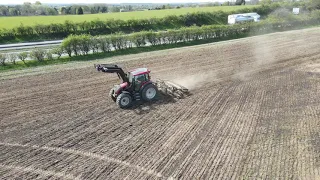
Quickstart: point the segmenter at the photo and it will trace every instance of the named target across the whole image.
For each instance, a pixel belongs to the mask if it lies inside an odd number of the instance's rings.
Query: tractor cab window
[[[148,79],[147,78],[145,74],[141,74],[143,75],[139,75],[135,76],[135,81],[138,82],[136,81],[140,82],[144,82]]]
[[[135,86],[135,91],[139,91],[142,85],[146,80],[146,75],[144,74],[140,75],[137,75],[133,78],[135,78],[135,85],[134,88]]]

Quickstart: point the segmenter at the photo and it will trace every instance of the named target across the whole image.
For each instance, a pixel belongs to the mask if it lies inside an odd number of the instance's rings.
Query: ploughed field
[[[265,35],[227,42],[154,52],[108,59],[129,68],[146,67],[151,68],[152,78],[170,79],[189,88],[192,95],[184,99],[176,100],[165,97],[153,103],[139,104],[128,110],[120,109],[108,96],[108,92],[112,85],[120,82],[115,74],[105,74],[94,70],[92,62],[73,63],[0,74],[0,118],[0,179],[12,179],[16,178],[29,179],[208,179],[320,179],[320,28],[310,29]],[[100,64],[108,61],[100,60]]]

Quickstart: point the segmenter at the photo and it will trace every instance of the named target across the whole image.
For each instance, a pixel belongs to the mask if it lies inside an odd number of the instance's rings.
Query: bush
[[[74,40],[73,40],[75,36],[73,35],[71,35],[69,36],[63,40],[62,44],[61,45],[61,46],[63,49],[69,56],[70,57],[72,56],[72,52],[74,47]]]
[[[54,48],[51,52],[52,54],[56,54],[58,59],[61,57],[64,52],[62,47],[60,46],[56,48]]]
[[[7,58],[11,63],[15,65],[16,63],[17,55],[13,53],[12,54],[8,54],[7,57]]]
[[[124,49],[128,47],[127,44],[128,37],[124,36],[124,34],[122,33],[117,33],[115,34],[110,36],[111,43],[113,47],[117,50]]]
[[[45,55],[46,55],[46,51],[43,51],[45,50],[34,48],[36,49],[32,50],[31,55],[30,53],[31,57],[40,62],[44,61]]]
[[[94,39],[90,36],[92,35],[82,35],[74,37],[74,43],[75,43],[74,47],[77,48],[78,51],[82,52],[82,54],[88,54],[88,53],[91,49],[92,43],[92,39]],[[74,49],[75,54],[77,54],[77,53]]]
[[[18,58],[25,64],[26,64],[25,61],[28,56],[28,53],[26,52],[22,52],[18,54]]]
[[[309,6],[313,8],[311,9],[320,9],[320,1],[318,0],[310,0],[309,2]]]
[[[272,20],[276,21],[280,22],[279,21],[283,22],[284,21],[292,21],[296,19],[296,17],[292,12],[287,9],[283,8],[279,8],[281,9],[278,9],[269,14],[268,19],[272,19]]]
[[[100,42],[98,37],[92,37],[90,40],[90,42],[93,53],[95,53],[99,51],[100,43],[99,45]]]
[[[130,36],[130,41],[136,45],[138,47],[145,46],[146,44],[147,36],[147,32],[145,31],[140,31],[142,32],[134,33],[131,35]]]
[[[151,31],[149,31],[146,33],[146,37],[149,42],[150,42],[152,46],[158,45],[158,41],[156,33]]]
[[[108,36],[102,36],[97,38],[99,47],[100,50],[104,52],[108,52],[111,51],[111,38]]]
[[[0,54],[0,65],[4,66],[7,64],[5,62],[7,58],[5,54]]]
[[[45,57],[49,60],[53,60],[53,50],[48,50],[50,51],[46,51]]]
[[[320,23],[320,10],[316,10],[311,12],[311,16],[312,20],[318,22],[316,23]]]

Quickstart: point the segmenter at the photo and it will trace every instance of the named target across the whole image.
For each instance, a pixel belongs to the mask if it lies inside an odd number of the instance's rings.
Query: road
[[[12,50],[23,49],[35,47],[41,47],[55,45],[61,44],[62,40],[53,40],[55,41],[50,41],[36,42],[22,43],[18,43],[10,44],[0,45],[0,51],[8,50]]]

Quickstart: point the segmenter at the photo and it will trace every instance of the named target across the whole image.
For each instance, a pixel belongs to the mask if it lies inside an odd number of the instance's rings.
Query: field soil
[[[231,41],[113,58],[88,62],[75,63],[0,73],[0,179],[163,179],[320,179],[320,27],[310,29],[277,33]],[[105,74],[94,70],[93,63],[104,63],[113,62],[124,66],[128,69],[139,67],[149,67],[152,78],[170,79],[189,88],[192,95],[180,100],[163,97],[155,102],[138,104],[127,110],[119,109],[108,95],[109,89],[120,81],[115,74]]]

